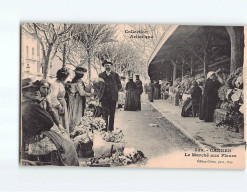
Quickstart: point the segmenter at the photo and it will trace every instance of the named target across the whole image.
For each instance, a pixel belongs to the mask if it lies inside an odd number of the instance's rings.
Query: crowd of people
[[[75,75],[71,81],[65,82],[69,75],[68,69],[62,68],[57,71],[56,80],[51,84],[46,80],[41,80],[33,81],[31,78],[22,79],[22,146],[25,147],[25,143],[29,145],[29,149],[39,146],[45,146],[46,152],[42,149],[36,154],[44,154],[48,151],[56,149],[57,150],[63,165],[72,166],[79,166],[78,157],[73,142],[70,138],[70,132],[81,123],[81,119],[84,115],[86,104],[86,97],[93,97],[98,99],[101,104],[102,110],[102,117],[106,123],[106,128],[101,130],[110,132],[114,130],[114,122],[116,106],[118,99],[118,92],[123,90],[119,75],[112,70],[113,66],[113,63],[105,60],[102,65],[105,69],[105,71],[99,74],[99,78],[104,82],[96,95],[96,92],[91,92],[91,87],[87,88],[82,79],[87,71],[86,67],[82,65],[77,67],[74,71]],[[128,93],[132,93],[131,86],[135,89],[140,89],[141,81],[137,82],[131,85],[131,81],[126,86],[126,110],[133,109],[129,99],[134,97]],[[135,93],[135,109],[141,109],[140,102],[140,95],[142,92]]]
[[[206,81],[205,83],[201,82],[194,81],[191,86],[190,95],[183,103],[181,117],[198,116],[200,120],[205,120],[205,122],[213,122],[213,115],[216,105],[219,100],[218,95],[218,90],[223,83],[223,80],[220,75],[218,71],[214,72],[208,72]],[[148,86],[146,84],[145,89],[148,94],[149,101],[152,102],[156,99],[168,99],[170,91],[169,89],[171,86],[170,82],[165,82],[165,85],[160,85],[158,81],[151,80]]]
[[[145,85],[145,90],[147,94],[148,92],[148,98],[150,102],[153,102],[153,100],[163,99],[167,99],[167,97],[169,93],[170,82],[165,82],[161,84],[160,84],[159,80],[154,81],[156,80],[151,79],[150,83],[148,84],[150,85]]]
[[[141,110],[141,94],[143,93],[143,89],[142,82],[139,77],[139,75],[136,75],[136,80],[134,83],[133,78],[134,77],[130,77],[128,82],[127,82],[125,87],[126,93],[124,108],[125,111],[134,111]]]
[[[212,72],[208,72],[206,81],[205,83],[201,82],[197,83],[197,81],[194,81],[191,88],[191,97],[187,98],[183,104],[183,106],[181,116],[185,117],[192,116],[198,116],[200,120],[204,120],[206,122],[211,122],[213,121],[214,111],[216,108],[217,103],[219,102],[218,91],[218,90],[222,84],[223,86],[223,80],[220,75],[218,71],[215,72],[211,71]]]

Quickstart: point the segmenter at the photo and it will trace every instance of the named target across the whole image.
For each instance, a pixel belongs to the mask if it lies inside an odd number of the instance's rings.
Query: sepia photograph
[[[39,23],[25,22],[20,24],[20,105],[19,160],[21,166],[77,166],[84,167],[171,168],[245,169],[246,160],[246,148],[244,124],[244,71],[247,63],[245,50],[247,28],[243,26],[217,26],[146,24],[104,24],[58,23],[49,22]]]

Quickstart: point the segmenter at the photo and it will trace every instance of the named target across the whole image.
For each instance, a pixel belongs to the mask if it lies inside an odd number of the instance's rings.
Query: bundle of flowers
[[[173,93],[177,93],[182,90],[180,89],[181,87],[181,78],[180,77],[178,78],[174,81],[173,85],[170,89],[171,92]]]
[[[100,136],[101,134],[102,139],[108,142],[112,142],[117,143],[124,142],[123,138],[124,136],[122,130],[115,130],[117,131],[110,132],[106,132],[104,131],[100,132]]]
[[[235,89],[234,88],[233,93],[231,97],[231,100],[234,102],[238,102],[243,103],[243,98],[242,100],[243,96],[243,90],[241,89]]]
[[[239,109],[239,112],[242,114],[244,114],[244,105],[241,105]]]
[[[173,86],[177,86],[182,84],[181,83],[182,79],[179,77],[174,81]]]
[[[243,114],[240,113],[238,109],[237,111],[233,108],[231,108],[227,113],[226,117],[221,120],[217,125],[218,126],[223,126],[227,128],[228,130],[235,131],[237,133],[242,133],[243,135],[244,129],[244,118]]]
[[[236,80],[235,82],[235,86],[240,89],[243,89],[243,75],[239,75]]]
[[[206,78],[202,72],[201,74],[199,74],[195,76],[195,80],[197,81],[198,85],[203,86],[205,85],[206,79]]]
[[[195,77],[191,77],[187,75],[184,77],[183,78],[181,84],[182,90],[183,88],[183,93],[191,94],[189,93],[191,93],[191,89],[192,85],[195,80]]]
[[[225,110],[229,110],[234,107],[234,104],[232,103],[226,102],[228,101],[224,101],[220,104],[219,108]]]
[[[113,155],[109,157],[93,158],[86,162],[84,164],[88,166],[98,166],[102,167],[109,166],[124,166],[133,164],[144,165],[146,164],[148,159],[145,156],[142,152],[133,148],[124,148],[124,150],[119,150],[112,154]]]
[[[98,97],[98,96],[104,85],[104,80],[101,78],[94,78],[96,79],[92,79],[92,86],[94,90],[96,96]]]
[[[218,90],[218,96],[220,100],[225,101],[227,98],[227,92],[229,88],[230,90],[229,86],[225,85],[221,86]]]
[[[239,68],[230,74],[227,80],[227,83],[230,88],[241,88],[239,89],[243,88],[243,78],[242,73],[243,69],[241,67]]]
[[[87,116],[87,115],[81,118],[81,123],[80,125],[75,127],[75,128],[71,133],[71,137],[73,138],[79,135],[85,134],[84,133],[89,131],[93,132],[94,130],[99,131],[100,131],[105,128],[106,124],[104,120],[100,117],[95,117]]]

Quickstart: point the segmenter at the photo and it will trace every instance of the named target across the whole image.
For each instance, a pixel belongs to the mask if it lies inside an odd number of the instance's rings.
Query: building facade
[[[39,42],[38,41],[36,38],[24,32],[22,32],[21,39],[21,73],[22,79],[27,78],[42,78],[42,54]]]

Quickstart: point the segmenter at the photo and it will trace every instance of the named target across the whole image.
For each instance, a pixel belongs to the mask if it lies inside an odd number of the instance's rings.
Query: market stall
[[[106,124],[102,117],[95,115],[95,109],[100,105],[97,98],[97,94],[100,90],[102,86],[102,79],[96,79],[92,81],[93,87],[96,93],[95,97],[87,99],[87,104],[85,114],[81,119],[80,125],[76,126],[72,132],[71,132],[70,136],[74,143],[78,156],[81,160],[80,161],[80,166],[102,166],[106,167],[111,166],[123,166],[131,164],[144,164],[148,161],[144,154],[140,151],[133,148],[127,148],[122,130],[118,129],[112,132],[104,131]]]

